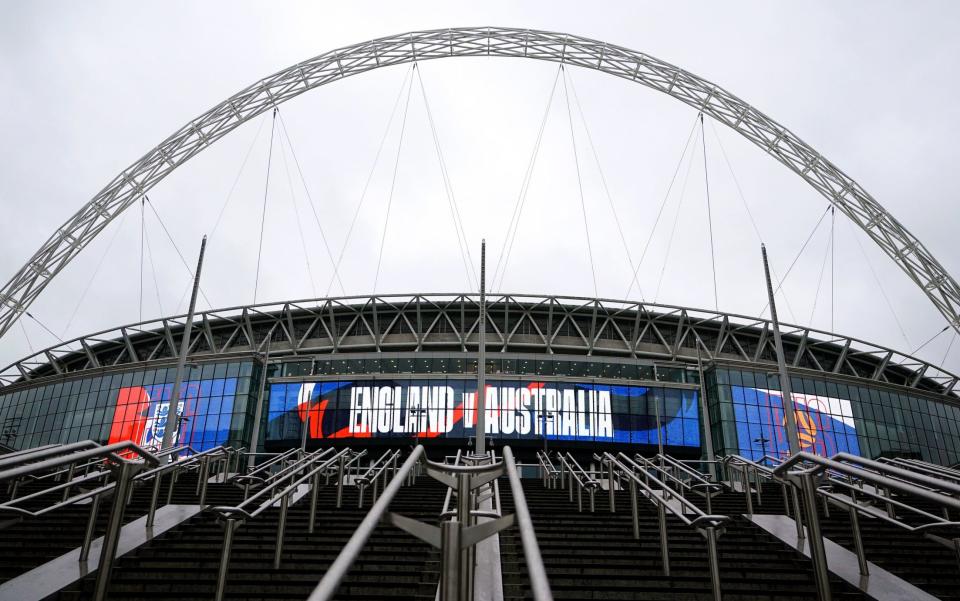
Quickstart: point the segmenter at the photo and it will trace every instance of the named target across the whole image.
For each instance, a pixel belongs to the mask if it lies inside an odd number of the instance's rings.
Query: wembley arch
[[[380,38],[333,50],[291,66],[254,83],[195,118],[121,172],[61,226],[0,290],[0,338],[6,333],[55,276],[114,219],[171,172],[245,122],[311,89],[377,68],[450,57],[489,56],[536,59],[599,71],[663,92],[733,129],[805,180],[871,238],[927,296],[955,330],[960,331],[960,286],[931,253],[860,185],[789,130],[723,88],[670,63],[624,47],[565,33],[494,27],[476,27],[411,32]]]

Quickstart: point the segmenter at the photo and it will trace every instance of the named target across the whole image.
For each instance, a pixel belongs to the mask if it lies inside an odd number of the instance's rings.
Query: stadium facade
[[[493,445],[510,443],[514,448],[630,448],[642,452],[662,449],[681,458],[736,453],[749,458],[789,456],[771,326],[767,320],[686,308],[599,299],[499,295],[487,299],[486,358],[486,432]],[[181,395],[178,441],[200,450],[223,444],[272,450],[307,445],[466,446],[476,435],[476,409],[479,297],[467,293],[323,299],[212,310],[197,315]],[[919,360],[864,341],[802,327],[782,326],[802,450],[828,456],[844,451],[871,457],[901,455],[947,465],[960,463],[960,400],[956,395],[957,376]],[[146,447],[161,444],[185,319],[181,316],[131,325],[77,339],[32,355],[0,371],[0,443],[18,449],[90,439],[104,443],[130,439]]]

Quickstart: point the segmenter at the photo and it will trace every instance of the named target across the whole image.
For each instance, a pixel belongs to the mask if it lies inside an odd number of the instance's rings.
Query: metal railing
[[[640,539],[639,515],[639,498],[641,494],[656,506],[658,517],[662,569],[665,576],[670,575],[667,515],[668,511],[686,525],[693,528],[705,538],[707,548],[711,585],[714,601],[720,601],[722,597],[719,572],[719,558],[717,548],[717,541],[730,517],[722,515],[715,515],[704,511],[687,498],[673,493],[671,487],[664,479],[658,478],[656,474],[666,474],[657,466],[641,465],[622,452],[616,455],[606,452],[601,455],[595,453],[594,458],[607,466],[609,471],[618,473],[619,477],[627,481],[630,494],[634,539]]]
[[[922,473],[938,479],[945,480],[956,484],[960,484],[960,470],[950,468],[926,462],[921,460],[902,458],[880,458],[877,461],[906,469],[913,472]]]
[[[358,507],[363,508],[365,492],[368,488],[372,488],[372,502],[375,503],[378,496],[378,489],[382,489],[381,480],[386,473],[392,473],[395,477],[397,469],[397,461],[401,453],[397,450],[393,451],[385,451],[381,456],[371,463],[367,470],[355,478],[355,482],[359,490],[358,499]]]
[[[541,450],[536,453],[542,482],[545,488],[556,488],[557,482],[560,478],[560,472],[554,465],[547,452]]]
[[[774,469],[764,464],[769,460],[775,460],[778,466],[781,460],[767,456],[762,457],[760,463],[735,454],[731,454],[723,458],[720,462],[730,490],[744,493],[747,514],[752,516],[754,512],[754,494],[756,494],[756,504],[763,506],[763,482],[770,482],[780,485],[782,495],[784,515],[796,517],[800,515],[799,502],[795,489],[788,486],[786,481],[774,474]],[[798,532],[802,538],[800,521],[798,520]]]
[[[576,488],[576,498],[579,512],[583,512],[583,493],[586,492],[589,498],[590,513],[595,511],[595,494],[601,483],[593,476],[592,472],[586,471],[569,452],[565,454],[557,452],[557,456],[560,464],[560,479],[562,488],[567,488],[570,502],[574,501],[574,488]],[[611,481],[610,486],[614,486]]]
[[[300,449],[296,448],[292,448],[282,453],[271,456],[271,458],[243,474],[239,475],[232,479],[233,483],[244,488],[244,498],[248,497],[252,487],[266,484],[277,471],[281,471],[291,463],[299,460],[302,456]],[[263,454],[250,453],[248,457],[256,457]]]
[[[455,465],[426,461],[423,445],[418,445],[397,470],[350,539],[309,597],[309,601],[326,601],[332,598],[377,526],[384,520],[441,550],[441,575],[438,594],[439,601],[468,601],[473,596],[473,547],[479,542],[515,524],[519,530],[534,601],[550,601],[552,597],[511,448],[503,447],[502,461],[496,461],[494,455],[464,457],[458,454]],[[415,474],[419,465],[425,465],[426,474],[456,490],[456,507],[447,511],[449,517],[436,526],[394,513],[389,509],[401,487]],[[499,501],[493,510],[479,509],[479,491],[504,474],[509,478],[516,513],[504,516],[499,514]],[[478,524],[477,518],[489,518]]]
[[[638,454],[634,454],[635,462],[650,470],[673,489],[679,496],[686,497],[691,494],[695,494],[705,499],[707,513],[712,515],[712,497],[724,489],[722,485],[712,481],[705,475],[667,455],[659,454],[650,460]]]
[[[234,536],[237,529],[246,522],[257,517],[279,502],[279,515],[273,562],[274,569],[279,569],[281,563],[288,511],[291,497],[303,485],[308,486],[311,496],[308,532],[312,534],[315,528],[316,512],[321,476],[325,474],[335,465],[338,472],[338,508],[341,502],[348,458],[355,461],[361,454],[355,454],[348,448],[336,452],[329,448],[304,455],[300,461],[281,470],[268,484],[236,506],[214,506],[213,511],[219,514],[224,523],[224,537],[215,596],[216,601],[222,601],[225,591]]]
[[[87,441],[28,453],[0,461],[0,481],[35,473],[41,473],[97,458],[111,461],[116,465],[115,482],[111,484],[114,498],[102,544],[98,571],[93,599],[100,601],[105,598],[116,553],[125,510],[134,475],[148,466],[158,466],[160,459],[134,443],[127,441],[104,446],[91,441]],[[131,453],[139,459],[123,457],[127,453]],[[100,498],[101,494],[96,494],[95,499]],[[92,526],[88,522],[88,531]]]
[[[926,533],[933,529],[947,529],[958,533],[951,542],[960,553],[960,524],[930,513],[907,502],[904,497],[913,497],[947,510],[960,511],[960,485],[888,463],[843,453],[828,458],[802,452],[791,457],[773,470],[774,475],[788,481],[801,492],[809,547],[820,601],[831,600],[828,567],[818,512],[818,496],[847,508],[861,574],[865,576],[869,573],[859,523],[860,513],[910,531]],[[895,509],[906,511],[917,521],[909,522],[896,516]],[[874,504],[883,504],[887,511],[879,511]],[[891,493],[897,493],[901,498],[894,498]]]

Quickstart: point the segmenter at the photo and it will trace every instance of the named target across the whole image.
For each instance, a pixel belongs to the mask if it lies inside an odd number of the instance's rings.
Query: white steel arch
[[[0,290],[0,338],[4,335],[50,281],[111,221],[175,169],[243,123],[308,90],[373,69],[424,60],[461,56],[492,56],[529,58],[588,68],[639,83],[669,95],[735,130],[800,176],[871,237],[923,291],[954,329],[960,331],[960,286],[926,248],[856,182],[793,133],[725,89],[669,63],[623,47],[564,33],[505,28],[483,27],[411,32],[372,40],[328,52],[275,73],[246,88],[189,122],[114,178],[60,228],[40,248]]]

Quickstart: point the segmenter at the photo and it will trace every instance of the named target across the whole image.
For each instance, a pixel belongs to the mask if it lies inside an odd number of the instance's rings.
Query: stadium
[[[5,571],[0,598],[306,598],[702,598],[706,599],[955,598],[960,547],[960,404],[957,375],[909,354],[842,334],[760,317],[630,300],[492,293],[479,291],[327,297],[229,307],[116,326],[38,351],[0,370],[0,478],[8,485],[0,507],[5,541],[27,549],[38,531],[61,542],[57,551]],[[496,28],[467,28],[403,34],[333,51],[264,79],[193,120],[123,172],[54,234],[1,291],[0,332],[6,333],[46,285],[102,228],[174,169],[244,122],[309,89],[375,68],[454,56],[526,57],[604,71],[664,92],[739,132],[807,181],[884,249],[956,329],[960,287],[926,249],[854,181],[787,130],[724,89],[646,54],[567,34]],[[389,511],[391,505],[430,524],[430,532]],[[347,529],[327,540],[314,519]],[[56,521],[43,531],[48,516],[70,515],[77,532]],[[913,559],[882,550],[892,545],[911,551]],[[159,582],[150,573],[177,579],[181,586]],[[91,544],[103,554],[87,566]]]

